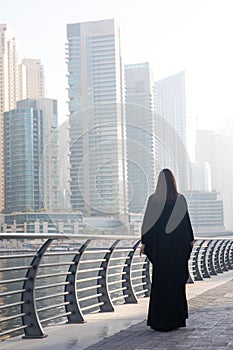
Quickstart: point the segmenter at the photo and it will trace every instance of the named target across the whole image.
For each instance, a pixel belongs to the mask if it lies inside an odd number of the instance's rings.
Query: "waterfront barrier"
[[[114,312],[115,305],[121,303],[137,303],[139,297],[146,297],[150,296],[151,278],[150,264],[144,255],[141,259],[139,253],[140,239],[136,236],[75,235],[67,236],[59,234],[12,234],[1,234],[0,247],[0,339],[4,339],[21,334],[26,338],[42,338],[46,336],[44,329],[49,325],[60,323],[85,323],[85,314],[92,312]],[[196,239],[189,263],[190,276],[189,283],[205,279],[233,268],[233,237],[220,238]]]

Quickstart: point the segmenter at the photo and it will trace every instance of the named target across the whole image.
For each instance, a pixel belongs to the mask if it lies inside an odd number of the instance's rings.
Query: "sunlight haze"
[[[224,128],[224,121],[231,120],[233,116],[231,84],[233,79],[233,56],[231,45],[233,28],[232,15],[233,4],[231,0],[149,0],[141,1],[123,0],[115,1],[111,0],[63,1],[51,1],[8,0],[7,2],[0,0],[1,8],[0,22],[9,24],[18,43],[19,58],[40,58],[45,70],[47,96],[58,100],[60,122],[64,120],[68,111],[67,102],[67,71],[65,61],[66,25],[72,23],[110,18],[115,18],[121,29],[121,51],[123,63],[128,64],[132,63],[149,62],[154,72],[154,80],[161,79],[183,70],[186,72],[187,116],[196,120],[197,126],[201,128]]]

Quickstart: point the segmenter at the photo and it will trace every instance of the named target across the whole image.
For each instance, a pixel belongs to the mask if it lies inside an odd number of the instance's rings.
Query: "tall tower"
[[[218,192],[220,194],[220,198],[223,200],[224,210],[224,219],[226,227],[229,231],[233,229],[233,219],[232,215],[233,207],[233,164],[232,157],[229,156],[233,149],[233,134],[230,127],[227,132],[211,130],[198,130],[196,137],[196,160],[200,162],[209,162],[211,166],[212,186],[213,190]]]
[[[18,77],[18,67],[17,54],[16,43],[15,39],[12,35],[11,28],[6,24],[0,24],[0,212],[4,206],[4,171],[3,146],[4,148],[3,139],[3,113],[12,109],[16,108],[16,102],[19,96]]]
[[[21,67],[21,88],[22,94],[21,98],[23,99],[25,98],[40,99],[45,97],[45,88],[44,71],[44,67],[39,59],[35,59],[25,58],[22,60]]]
[[[155,123],[153,107],[153,79],[151,70],[148,63],[143,63],[139,64],[131,64],[125,66],[126,103],[126,119],[127,141],[128,176],[129,211],[135,213],[142,212],[145,207],[148,197],[155,190],[156,168],[155,143]]]
[[[68,78],[69,90],[68,95],[69,99],[70,125],[70,152],[71,204],[73,210],[81,210],[87,215],[109,215],[125,213],[127,206],[125,141],[125,119],[123,110],[122,87],[122,72],[120,48],[120,35],[118,26],[113,19],[72,24],[67,24],[68,52]]]
[[[156,149],[158,157],[158,171],[165,167],[169,167],[176,174],[178,185],[180,191],[187,191],[190,186],[190,172],[191,172],[186,144],[186,109],[185,86],[185,72],[183,71],[177,74],[155,82],[155,98],[156,120]]]
[[[59,176],[58,141],[58,128],[57,101],[51,99],[45,98],[40,100],[28,99],[17,102],[17,108],[4,113],[4,140],[5,146],[4,153],[5,175],[5,212],[21,211],[45,209],[50,212],[60,208]]]
[[[41,194],[40,185],[42,182],[40,167],[40,163],[43,152],[42,125],[42,112],[36,109],[35,100],[26,100],[17,103],[17,108],[4,113],[4,153],[5,201],[4,209],[6,213],[34,210],[42,209],[43,205],[41,198]]]
[[[36,101],[36,109],[42,111],[42,123],[43,145],[43,153],[41,162],[41,166],[43,173],[43,179],[42,183],[43,187],[42,194],[43,192],[43,205],[46,210],[50,212],[58,210],[60,208],[61,200],[61,194],[59,188],[59,176],[60,172],[59,165],[58,133],[58,122],[57,101],[52,99],[47,98],[43,98]]]

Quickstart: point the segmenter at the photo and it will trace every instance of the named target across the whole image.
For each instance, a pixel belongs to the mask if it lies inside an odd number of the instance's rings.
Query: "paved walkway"
[[[189,318],[187,324],[187,328],[183,328],[172,332],[164,333],[153,331],[146,326],[146,318],[148,303],[148,298],[140,298],[138,304],[118,305],[114,313],[102,313],[90,314],[86,316],[87,323],[81,324],[64,324],[52,327],[49,327],[45,330],[49,337],[42,339],[24,339],[18,337],[1,342],[0,345],[1,350],[96,350],[135,350],[196,349],[196,350],[211,349],[219,350],[222,349],[233,349],[233,270],[232,270],[208,279],[187,285],[187,292],[189,308]]]
[[[155,350],[191,349],[195,350],[212,349],[218,350],[223,349],[233,349],[233,280],[220,286],[210,290],[190,300],[189,305],[190,310],[187,324],[187,328],[183,328],[172,332],[164,333],[152,330],[145,326],[145,321],[142,322],[101,341],[85,349],[88,350],[113,350],[117,349],[132,350],[148,350],[157,349]]]

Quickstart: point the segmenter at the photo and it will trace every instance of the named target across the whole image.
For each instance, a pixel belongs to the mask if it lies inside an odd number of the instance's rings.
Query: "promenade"
[[[0,346],[2,350],[84,350],[149,350],[196,349],[194,350],[213,349],[217,350],[224,349],[233,349],[233,272],[232,270],[213,277],[187,285],[187,292],[189,307],[189,317],[186,328],[182,328],[172,332],[164,333],[153,331],[147,327],[145,322],[148,302],[148,298],[140,299],[138,304],[120,305],[116,307],[116,311],[112,313],[106,313],[90,314],[86,316],[87,322],[83,324],[61,325],[46,328],[47,337],[43,339],[23,339],[19,337],[2,342]]]

